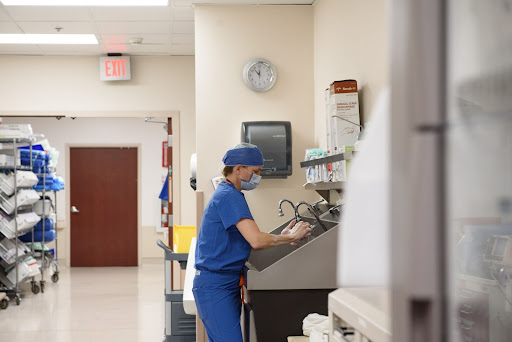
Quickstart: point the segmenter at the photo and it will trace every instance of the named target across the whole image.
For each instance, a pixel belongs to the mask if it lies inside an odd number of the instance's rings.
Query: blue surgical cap
[[[228,150],[223,158],[223,163],[227,166],[235,166],[240,164],[244,166],[263,166],[264,162],[262,153],[260,149],[255,145],[247,143],[241,143]]]

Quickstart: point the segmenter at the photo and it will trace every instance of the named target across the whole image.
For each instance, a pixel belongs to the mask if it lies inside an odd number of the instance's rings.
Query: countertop
[[[329,294],[329,311],[331,311],[337,316],[360,332],[369,339],[376,342],[391,342],[391,298],[389,289],[379,288],[341,288]]]

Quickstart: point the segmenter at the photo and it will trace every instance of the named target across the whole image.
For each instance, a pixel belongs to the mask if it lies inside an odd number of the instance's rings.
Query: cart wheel
[[[0,301],[0,309],[4,310],[7,309],[7,308],[9,304],[9,303],[7,299],[4,299]]]
[[[40,288],[37,284],[33,284],[32,287],[32,291],[34,294],[38,294],[40,292]]]
[[[41,291],[43,293],[44,293],[45,285],[45,283],[43,282],[40,283]]]
[[[51,277],[51,280],[55,283],[57,283],[59,281],[59,277],[58,273],[54,273]]]
[[[17,294],[15,297],[15,301],[17,305],[20,305],[21,301],[21,299]]]

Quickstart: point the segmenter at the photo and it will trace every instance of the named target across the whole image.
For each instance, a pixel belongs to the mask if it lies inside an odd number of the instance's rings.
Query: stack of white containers
[[[14,183],[14,174],[8,174],[0,173],[0,190],[2,193],[0,196],[0,207],[4,211],[0,211],[0,232],[6,237],[10,239],[14,238],[15,230],[15,224],[14,219],[9,216],[14,210],[14,193],[15,187],[31,187],[38,183],[38,177],[31,171],[17,171],[16,186]],[[33,226],[39,222],[40,217],[31,211],[26,213],[20,213],[15,218],[18,224],[18,230],[19,236],[30,230]],[[17,196],[18,206],[32,204],[36,202],[39,198],[38,194],[33,190],[20,190]]]

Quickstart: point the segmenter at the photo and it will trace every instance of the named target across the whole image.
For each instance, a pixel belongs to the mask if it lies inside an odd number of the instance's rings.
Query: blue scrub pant
[[[193,289],[193,293],[199,317],[201,318],[208,334],[209,342],[243,342],[240,322],[241,310],[241,302],[239,282],[241,275],[232,273],[221,273],[202,271],[197,271],[194,280]]]

